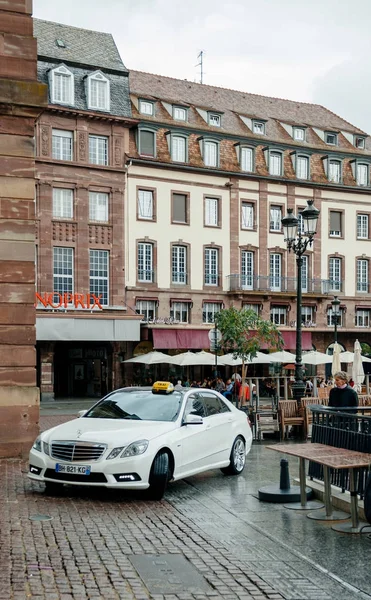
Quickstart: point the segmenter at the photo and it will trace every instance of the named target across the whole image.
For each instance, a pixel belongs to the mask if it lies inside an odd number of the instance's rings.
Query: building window
[[[336,326],[335,325],[335,319],[337,319],[337,325],[338,327],[342,327],[344,322],[344,309],[340,308],[339,308],[335,314],[333,310],[330,306],[327,310],[327,326],[332,327]]]
[[[220,223],[219,220],[219,199],[217,198],[205,197],[205,226],[218,227]]]
[[[365,309],[356,309],[355,320],[355,326],[358,327],[369,327],[370,325],[370,311]]]
[[[100,72],[93,74],[88,77],[88,108],[92,109],[108,111],[110,110],[110,81]]]
[[[355,136],[355,139],[354,144],[356,148],[361,149],[365,149],[365,138],[360,136]]]
[[[220,127],[221,125],[221,117],[219,114],[209,113],[208,115],[208,119],[209,125],[217,127]]]
[[[305,141],[305,129],[303,128],[294,127],[293,130],[293,136],[294,140],[299,141]]]
[[[155,157],[156,149],[156,136],[153,131],[143,130],[139,130],[139,154],[146,156]]]
[[[282,275],[281,277],[282,269],[282,258],[281,254],[277,253],[270,253],[270,287],[271,291],[281,291],[282,281]]]
[[[154,282],[153,257],[153,243],[144,243],[140,242],[142,243],[138,243],[138,281],[143,282]]]
[[[336,133],[330,132],[325,132],[325,142],[330,145],[337,145],[338,141],[338,136]]]
[[[52,103],[71,105],[74,105],[74,77],[71,71],[63,66],[61,66],[51,71],[50,90],[51,88],[51,99]]]
[[[154,103],[152,102],[147,101],[143,100],[139,100],[139,112],[146,115],[153,116],[154,112]]]
[[[357,163],[356,166],[356,181],[357,185],[362,186],[368,186],[369,182],[369,166],[366,164],[361,164]]]
[[[172,193],[172,222],[175,223],[188,224],[188,195],[180,193]]]
[[[311,306],[302,306],[301,311],[301,319],[302,325],[306,326],[307,327],[313,326],[315,322],[315,307]]]
[[[69,131],[53,129],[52,132],[52,155],[53,159],[67,161],[73,161],[73,132]]]
[[[241,253],[241,289],[252,290],[254,289],[254,253],[250,251],[244,250]]]
[[[367,259],[357,259],[356,264],[357,288],[357,292],[363,293],[367,293],[369,291],[368,287],[368,281],[369,263]]]
[[[309,265],[308,256],[304,255],[302,257],[301,280],[301,282],[302,292],[307,293],[308,291],[308,275]]]
[[[276,231],[280,232],[282,226],[281,222],[282,216],[282,210],[280,206],[271,206],[270,209],[270,231]]]
[[[223,304],[219,302],[205,302],[203,305],[203,323],[214,323],[215,321],[215,315],[221,311],[223,307]]]
[[[214,167],[218,167],[218,143],[211,141],[204,141],[203,146],[203,158],[205,166]]]
[[[155,320],[157,317],[157,301],[153,300],[137,300],[135,309],[137,314],[143,315],[142,322],[149,322]]]
[[[108,210],[109,198],[107,193],[95,192],[89,192],[89,220],[97,222],[108,222]]]
[[[264,135],[265,133],[265,123],[261,121],[253,121],[252,124],[252,130],[254,134],[259,134]]]
[[[341,162],[337,160],[329,160],[328,171],[328,179],[330,182],[339,183],[341,182]]]
[[[180,107],[173,107],[173,118],[176,120],[182,121],[186,121],[187,119],[187,109]]]
[[[269,152],[269,171],[270,175],[279,176],[282,174],[282,157],[281,153],[272,151],[274,152]]]
[[[242,310],[251,310],[257,314],[258,316],[260,313],[261,309],[261,305],[259,304],[254,304],[246,303],[242,305]]]
[[[341,258],[331,257],[329,260],[329,291],[340,292],[341,290],[341,279],[342,265]]]
[[[253,159],[254,161],[253,152],[253,148],[241,147],[240,150],[240,162],[241,170],[245,172],[253,172]]]
[[[171,159],[176,162],[187,162],[187,151],[186,153],[187,145],[186,138],[182,136],[171,135]]]
[[[369,215],[367,214],[358,214],[357,217],[357,238],[360,239],[368,239],[369,237]]]
[[[309,179],[309,158],[304,156],[303,156],[298,155],[296,161],[296,175],[298,179],[302,179],[306,180]]]
[[[247,229],[252,230],[254,227],[254,205],[251,203],[246,202],[242,202],[241,207],[241,225],[242,229]]]
[[[97,297],[102,296],[100,301],[102,305],[108,306],[109,302],[109,288],[108,284],[109,280],[109,252],[105,250],[89,250],[90,258],[90,293],[95,295]]]
[[[73,248],[55,247],[53,249],[53,278],[54,302],[57,303],[61,300],[56,294],[73,294],[74,284],[73,278],[74,272],[74,252]]]
[[[339,211],[330,211],[330,236],[333,237],[342,237],[342,213]]]
[[[73,219],[73,190],[69,189],[53,188],[53,218],[60,218]]]
[[[89,162],[92,164],[104,165],[108,165],[108,138],[103,136],[89,135]]]
[[[175,321],[182,323],[188,323],[190,315],[190,307],[189,303],[185,302],[172,302],[170,309],[170,317]]]
[[[217,286],[219,281],[218,271],[219,255],[219,250],[215,248],[206,248],[204,256],[204,281],[205,285],[210,285]]]
[[[270,319],[273,324],[283,326],[287,325],[287,315],[288,311],[286,306],[272,306],[270,312]]]
[[[177,246],[173,245],[172,248],[172,284],[187,284],[187,248],[184,246]]]
[[[152,190],[138,190],[138,219],[154,220],[154,194]]]

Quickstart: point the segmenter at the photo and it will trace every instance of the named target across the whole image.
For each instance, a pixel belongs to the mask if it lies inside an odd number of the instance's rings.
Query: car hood
[[[129,444],[140,439],[152,440],[159,436],[175,429],[177,426],[175,422],[148,421],[128,420],[85,418],[75,419],[46,431],[42,435],[42,440],[50,443],[54,441],[84,441],[102,443],[108,444],[109,448]]]

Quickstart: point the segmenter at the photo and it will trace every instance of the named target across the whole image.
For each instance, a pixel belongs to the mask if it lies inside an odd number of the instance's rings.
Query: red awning
[[[284,342],[284,349],[287,350],[295,351],[296,347],[296,331],[280,331]],[[312,343],[311,332],[307,331],[302,331],[302,350],[313,350]],[[269,345],[265,344],[261,344],[261,349],[267,349]]]
[[[154,349],[158,350],[169,349],[181,349],[188,350],[192,349],[199,350],[209,348],[210,343],[208,337],[208,330],[184,329],[152,329]]]

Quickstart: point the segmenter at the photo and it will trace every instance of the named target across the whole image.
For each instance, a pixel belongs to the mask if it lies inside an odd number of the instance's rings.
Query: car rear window
[[[179,393],[175,392],[169,395],[156,395],[149,391],[139,391],[120,391],[114,392],[100,402],[87,412],[83,418],[102,418],[128,420],[161,421],[175,421],[178,415],[182,403],[183,395]]]

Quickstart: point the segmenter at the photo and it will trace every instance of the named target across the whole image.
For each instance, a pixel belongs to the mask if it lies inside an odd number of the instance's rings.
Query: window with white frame
[[[170,317],[175,321],[182,323],[188,323],[190,315],[190,304],[186,302],[172,302],[170,308]]]
[[[303,128],[294,127],[293,130],[293,136],[294,140],[299,141],[305,141],[305,129]]]
[[[203,323],[214,323],[216,314],[220,312],[223,308],[223,304],[220,302],[205,302],[203,305]]]
[[[309,265],[308,256],[303,254],[302,259],[301,278],[301,282],[302,292],[306,293],[307,291],[308,293],[308,279]]]
[[[244,229],[250,229],[250,230],[254,228],[254,204],[252,203],[246,202],[242,202],[241,207],[241,228]]]
[[[176,162],[187,162],[186,149],[187,147],[186,138],[182,136],[172,135],[171,138],[171,159]]]
[[[73,189],[53,188],[53,218],[60,218],[73,219]]]
[[[204,255],[204,281],[205,285],[210,285],[217,286],[219,282],[219,276],[218,272],[219,262],[219,250],[216,248],[206,248]]]
[[[52,157],[57,160],[69,161],[73,161],[73,132],[71,131],[52,129]]]
[[[241,289],[252,290],[254,289],[254,254],[252,251],[242,250],[241,255]]]
[[[98,192],[89,192],[89,220],[97,222],[108,222],[109,219],[108,214],[109,197],[108,193]]]
[[[335,325],[335,320],[337,320],[337,325],[338,327],[342,327],[344,323],[344,309],[340,307],[339,307],[337,311],[335,313],[332,307],[327,308],[327,326],[332,327],[336,326]]]
[[[72,105],[74,104],[74,77],[72,72],[64,66],[60,66],[50,72],[51,103],[61,104]]]
[[[187,249],[185,246],[177,245],[172,245],[172,284],[187,284]]]
[[[341,258],[335,257],[331,257],[329,260],[329,287],[330,291],[334,291],[337,292],[341,291],[341,280],[342,266],[342,262]]]
[[[369,182],[369,168],[368,164],[364,164],[358,163],[356,165],[356,181],[357,185],[362,186],[368,186]]]
[[[273,206],[273,204],[270,208],[270,231],[281,231],[282,225],[281,221],[282,217],[282,208],[279,206]]]
[[[369,215],[367,214],[357,214],[357,238],[360,239],[368,239],[369,237]]]
[[[301,319],[302,325],[309,327],[314,325],[315,321],[315,307],[313,306],[302,306],[301,311]]]
[[[361,149],[365,149],[365,138],[360,136],[355,136],[354,143],[355,147]]]
[[[219,198],[205,197],[205,226],[211,226],[215,227],[219,226]]]
[[[272,306],[270,310],[270,321],[276,325],[282,326],[287,325],[287,320],[288,308],[285,306]]]
[[[154,157],[156,153],[156,135],[154,131],[144,130],[140,130],[138,136],[139,134],[139,154],[146,156]]]
[[[149,101],[141,100],[139,102],[139,113],[151,116],[154,114],[154,103]]]
[[[109,252],[105,250],[89,250],[90,266],[90,293],[93,294],[97,297],[101,296],[100,301],[102,305],[108,306],[109,302]]]
[[[370,325],[370,310],[364,309],[356,309],[355,320],[355,326],[358,327],[369,327]]]
[[[61,299],[55,294],[73,294],[74,286],[74,252],[73,248],[59,247],[53,247],[53,289],[55,293],[53,302],[58,303]]]
[[[260,304],[256,304],[244,303],[242,306],[242,310],[251,310],[257,314],[258,315],[259,315],[261,310],[261,306]]]
[[[137,206],[138,214],[138,219],[153,220],[154,218],[154,197],[153,190],[138,190],[138,208]]]
[[[135,309],[137,314],[143,315],[142,322],[148,322],[152,321],[157,318],[157,300],[137,300]]]
[[[253,121],[252,125],[252,129],[254,134],[260,134],[264,135],[265,133],[265,123],[261,121]]]
[[[214,167],[218,167],[218,144],[219,143],[207,140],[203,142],[203,158],[205,166]]]
[[[369,286],[368,282],[369,278],[369,261],[366,259],[357,259],[356,263],[357,292],[363,293],[367,293],[369,290]]]
[[[221,117],[219,114],[209,113],[208,117],[209,125],[215,126],[216,127],[220,127],[221,125]]]
[[[330,211],[330,236],[333,237],[342,237],[342,213],[339,211]]]
[[[153,282],[154,280],[153,250],[153,244],[151,243],[140,242],[138,245],[138,281],[143,282]]]
[[[269,173],[272,175],[278,176],[282,174],[282,155],[281,153],[273,151],[269,153]]]
[[[307,180],[309,177],[309,158],[305,156],[298,155],[296,161],[296,175],[298,179],[302,179]]]
[[[88,77],[88,108],[91,109],[109,111],[110,109],[110,82],[102,73],[98,72],[93,74]]]
[[[187,110],[186,108],[178,107],[174,106],[176,107],[173,107],[173,118],[176,120],[182,121],[186,121],[187,119]]]
[[[89,135],[89,162],[92,164],[104,165],[108,165],[108,138],[104,136]]]
[[[337,160],[333,160],[331,159],[329,160],[328,169],[328,179],[330,182],[339,183],[341,182],[341,162]]]
[[[325,142],[330,145],[337,145],[338,141],[338,137],[337,133],[329,132],[325,132]]]
[[[253,172],[253,166],[254,158],[253,149],[251,148],[245,147],[241,147],[240,150],[240,166],[242,171],[247,172]]]
[[[281,254],[277,253],[271,253],[270,256],[270,289],[273,291],[281,291],[282,281],[282,258]]]

